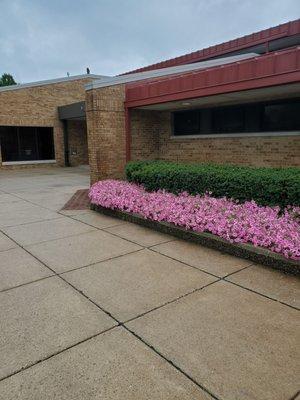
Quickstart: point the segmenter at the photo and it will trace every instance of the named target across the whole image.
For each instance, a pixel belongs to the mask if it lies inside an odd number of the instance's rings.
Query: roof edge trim
[[[47,85],[52,84],[71,81],[82,79],[91,78],[95,78],[93,79],[99,80],[103,78],[107,78],[109,77],[100,75],[92,74],[83,74],[81,75],[76,75],[68,77],[59,78],[47,80],[32,82],[26,83],[7,86],[0,87],[0,92],[10,91],[14,90],[18,90],[28,88]]]
[[[187,64],[165,68],[125,75],[121,75],[113,77],[104,78],[103,80],[96,80],[85,85],[86,91],[94,89],[128,83],[155,78],[172,75],[195,71],[201,69],[206,69],[224,65],[232,63],[245,61],[251,58],[259,57],[259,55],[255,53],[248,53],[246,54],[238,55],[221,58],[212,60],[202,61],[197,63]]]

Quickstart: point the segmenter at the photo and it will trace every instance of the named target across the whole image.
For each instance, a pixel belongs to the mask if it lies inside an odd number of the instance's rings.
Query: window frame
[[[41,163],[46,162],[56,162],[55,155],[55,151],[54,128],[51,126],[31,126],[1,125],[0,128],[4,130],[3,138],[0,131],[0,149],[1,155],[2,165],[25,164]],[[16,136],[15,140],[17,140],[15,144],[17,157],[12,157],[13,153],[9,152],[9,160],[6,160],[7,157],[4,156],[5,150],[3,144],[6,142],[1,143],[5,135],[9,135],[13,133],[13,131]],[[32,136],[34,143],[33,149],[35,153],[35,157],[31,158],[29,153],[28,158],[23,155],[26,142],[22,142],[26,137],[26,129]],[[52,147],[48,149],[48,153],[52,158],[42,158],[41,151],[42,153],[42,146],[41,137],[43,134],[42,130],[47,130],[46,134],[49,135],[50,141],[46,144]],[[11,157],[16,159],[12,160]]]
[[[246,131],[246,118],[247,106],[261,105],[262,107],[270,105],[293,103],[298,102],[300,108],[300,98],[298,97],[296,98],[288,99],[278,99],[270,101],[253,102],[232,104],[233,105],[223,105],[212,107],[207,107],[188,109],[175,110],[171,112],[171,138],[176,140],[181,139],[199,139],[233,137],[249,137],[272,136],[298,136],[300,133],[300,129],[290,130],[262,131],[264,130],[256,131]],[[207,132],[203,133],[199,132],[198,134],[175,134],[175,128],[174,123],[176,113],[182,113],[193,110],[198,111],[200,115],[201,111],[206,109],[210,109],[213,116],[213,111],[217,109],[229,108],[230,107],[244,107],[244,131],[240,132],[227,132],[219,133],[212,131],[211,133]],[[213,119],[211,119],[211,130],[213,125]],[[199,117],[199,121],[201,121],[201,115]],[[263,116],[264,112],[262,112],[261,119]],[[198,124],[201,126],[201,123]]]

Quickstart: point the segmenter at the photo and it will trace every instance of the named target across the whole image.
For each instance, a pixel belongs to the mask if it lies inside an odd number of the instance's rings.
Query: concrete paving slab
[[[66,210],[62,209],[58,212],[62,215],[68,216],[72,216],[71,217],[80,215],[88,213],[86,209],[82,210]]]
[[[300,354],[299,342],[300,322],[298,311],[226,282],[217,282],[204,289],[148,314],[129,323],[128,326],[166,357],[221,399],[240,400],[251,400],[255,399],[274,400],[290,399],[299,389],[298,379],[300,372],[299,358]]]
[[[109,328],[115,325],[114,321],[58,277],[51,277],[46,279],[0,293],[0,360],[0,379],[40,360]]]
[[[60,211],[65,204],[68,200],[69,199],[60,198],[57,196],[58,197],[51,198],[51,197],[47,199],[46,198],[43,200],[39,199],[33,200],[31,201],[36,205],[41,206],[50,210],[56,211],[56,212]]]
[[[23,190],[14,194],[20,198],[37,205],[57,211],[60,210],[69,199],[71,194],[66,193],[62,190],[46,189],[39,190]]]
[[[2,193],[0,191],[0,202],[1,208],[3,204],[9,203],[21,201],[22,200],[10,194]]]
[[[46,241],[52,240],[97,230],[95,228],[63,216],[59,218],[48,221],[44,221],[36,222],[19,226],[4,228],[3,227],[3,231],[21,245],[25,246]]]
[[[66,201],[56,201],[49,200],[44,202],[44,206],[51,210],[58,212],[63,208],[66,203]]]
[[[9,205],[9,208],[5,209],[6,208],[1,207],[0,212],[0,227],[16,226],[18,225],[44,220],[48,220],[58,218],[59,216],[56,212],[34,205],[24,201],[19,201],[21,202],[16,202]]]
[[[212,398],[133,336],[122,328],[117,328],[98,336],[49,359],[29,369],[0,382],[0,399],[7,400],[14,400],[18,398],[24,400],[51,400],[55,399],[64,400],[123,400],[127,399],[134,400],[211,400]]]
[[[59,273],[91,264],[135,251],[139,250],[141,247],[105,232],[97,230],[96,231],[90,232],[75,236],[64,238],[29,246],[26,247],[30,253],[34,255],[57,272]]]
[[[126,321],[194,290],[202,287],[212,282],[216,279],[207,274],[161,255],[148,250],[143,250],[136,253],[130,254],[97,264],[86,268],[63,274],[64,278],[98,304],[108,311],[116,318],[121,321]]]
[[[11,202],[4,202],[1,204],[0,213],[1,214],[13,213],[17,211],[20,211],[24,209],[29,209],[29,211],[36,206],[22,199],[17,200],[19,201]]]
[[[151,229],[140,226],[136,224],[131,223],[127,223],[120,226],[108,228],[105,230],[121,237],[132,241],[140,245],[145,247],[152,246],[169,241],[174,240],[174,237],[155,231]]]
[[[270,269],[261,265],[253,265],[246,269],[236,273],[227,278],[229,281],[234,282],[242,286],[250,289],[300,309],[300,278],[295,276],[284,274],[283,272]]]
[[[17,244],[16,244],[5,235],[1,232],[0,233],[0,252],[3,251],[11,249],[17,247]]]
[[[123,224],[127,224],[128,223],[117,218],[115,218],[97,213],[94,211],[88,211],[86,209],[84,213],[80,213],[76,215],[72,215],[72,218],[81,221],[97,228],[101,229],[114,226],[119,226]]]
[[[220,252],[197,244],[179,240],[176,240],[169,243],[161,244],[153,247],[153,250],[193,266],[220,277],[222,277],[239,270],[251,264],[252,262],[247,260],[228,255]]]
[[[0,257],[0,291],[4,290],[36,280],[53,275],[52,272],[24,250],[20,248],[14,248],[9,250],[1,252]]]
[[[37,201],[41,202],[45,200],[53,199],[60,200],[68,200],[69,194],[66,193],[62,190],[56,190],[49,188],[45,188],[41,190],[38,189],[32,190],[33,189],[27,190],[12,193],[16,196],[21,199],[29,201]]]

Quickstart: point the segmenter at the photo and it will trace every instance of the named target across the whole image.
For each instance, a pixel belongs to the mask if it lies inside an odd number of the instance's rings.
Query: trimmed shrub
[[[287,168],[260,168],[229,165],[203,164],[182,164],[170,162],[156,161],[139,161],[128,163],[126,167],[126,176],[128,181],[141,184],[149,191],[155,191],[161,189],[177,194],[183,192],[187,192],[191,194],[203,194],[209,191],[215,197],[223,197],[232,198],[243,202],[253,200],[258,204],[271,206],[278,205],[283,209],[288,205],[300,205],[300,168],[293,167]]]

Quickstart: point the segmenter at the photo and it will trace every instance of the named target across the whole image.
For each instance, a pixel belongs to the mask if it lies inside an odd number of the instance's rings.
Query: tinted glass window
[[[226,133],[243,132],[245,123],[244,118],[244,114],[245,110],[241,107],[230,107],[226,108],[218,108],[213,111],[213,131],[216,133]]]
[[[275,132],[300,131],[300,99],[282,101],[250,104],[224,107],[204,108],[199,110],[175,112],[173,115],[173,135],[195,135],[236,133]]]
[[[300,128],[300,102],[296,102],[294,103],[266,105],[265,105],[264,109],[263,130],[266,131],[285,131],[296,130]]]
[[[197,111],[187,111],[185,112],[178,112],[174,113],[174,133],[178,135],[188,135],[197,134],[199,131],[199,123],[200,113]]]
[[[43,127],[6,127],[2,126],[0,129],[0,138],[2,161],[6,162],[13,161],[51,160],[54,158],[53,128]]]
[[[17,129],[14,127],[0,127],[0,141],[2,157],[2,161],[9,161],[18,160],[19,156],[19,152],[18,139]]]

